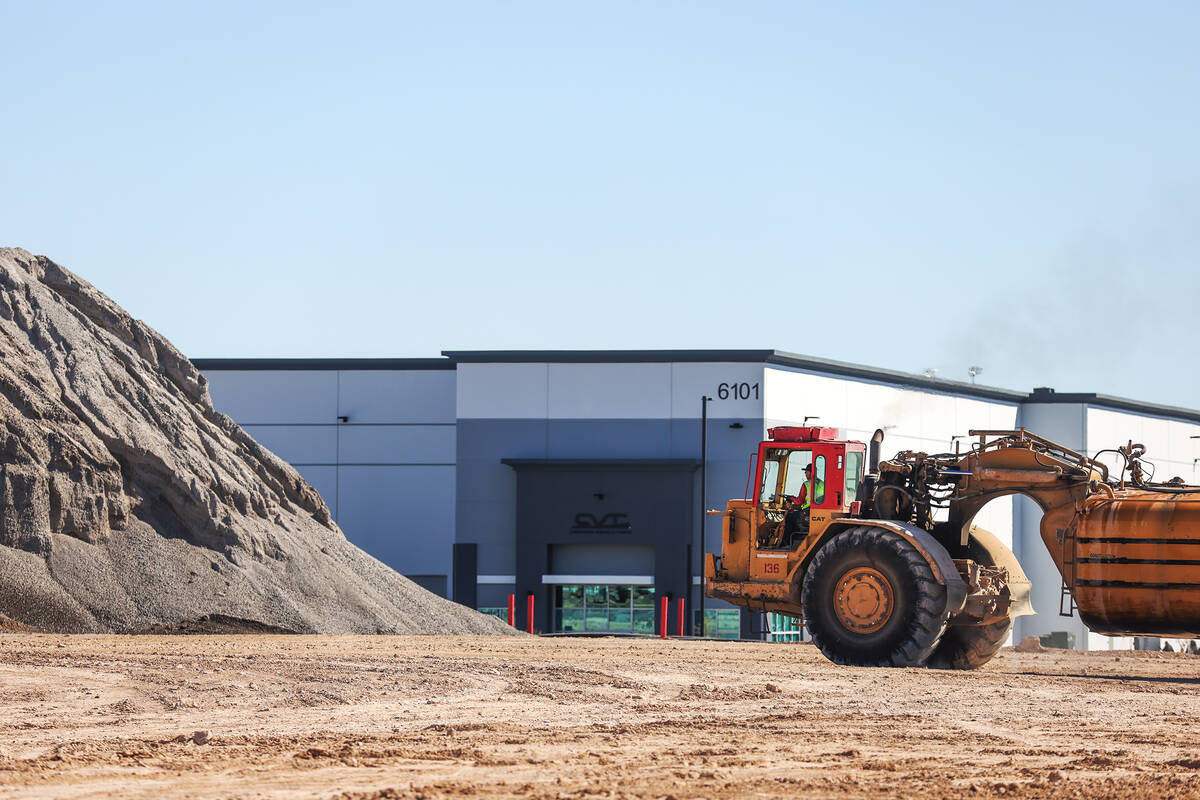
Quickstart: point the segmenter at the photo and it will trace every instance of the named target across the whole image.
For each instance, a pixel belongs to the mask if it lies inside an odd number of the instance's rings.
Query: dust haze
[[[1014,265],[1010,276],[997,276],[998,291],[984,298],[965,298],[956,313],[956,334],[929,349],[928,363],[939,368],[939,376],[965,381],[970,364],[984,367],[979,383],[1023,390],[1047,385],[1061,392],[1095,392],[1190,408],[1200,407],[1200,384],[1184,355],[1195,334],[1195,305],[1200,296],[1200,193],[1162,201],[1125,231],[1097,226],[1068,239],[1060,249],[1029,265]]]

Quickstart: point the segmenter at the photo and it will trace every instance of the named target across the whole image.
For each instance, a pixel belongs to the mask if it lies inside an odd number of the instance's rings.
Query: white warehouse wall
[[[1086,419],[1089,454],[1094,456],[1100,449],[1114,449],[1132,442],[1146,445],[1144,460],[1154,465],[1153,480],[1162,482],[1178,476],[1191,485],[1198,482],[1196,458],[1200,458],[1200,423],[1172,420],[1116,410],[1088,407]],[[1103,454],[1099,458],[1113,470],[1123,461],[1115,454]]]
[[[903,449],[932,453],[953,452],[956,436],[961,436],[960,445],[964,451],[971,445],[966,433],[972,429],[1011,429],[1016,426],[1017,404],[899,387],[770,366],[765,372],[764,430],[777,425],[802,424],[805,416],[816,416],[809,424],[837,428],[849,439],[868,442],[878,427],[884,429],[885,437],[881,450],[882,457],[887,459]],[[1013,539],[1012,499],[1001,498],[987,504],[976,517],[975,524],[992,532],[1011,547]]]

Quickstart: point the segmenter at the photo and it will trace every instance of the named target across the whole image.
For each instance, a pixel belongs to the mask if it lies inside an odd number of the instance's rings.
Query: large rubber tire
[[[978,668],[992,659],[1003,645],[1013,625],[1013,618],[1008,618],[988,625],[948,627],[939,644],[927,661],[927,666],[943,669],[969,670]]]
[[[945,586],[938,583],[929,565],[919,551],[901,535],[884,529],[861,526],[840,533],[820,548],[807,570],[802,591],[802,600],[807,626],[815,644],[828,659],[841,665],[909,667],[922,665],[935,648],[945,628],[948,616]],[[877,629],[866,632],[858,631],[839,614],[838,598],[839,586],[844,594],[854,575],[866,576],[872,592],[891,593],[887,604],[891,609]]]

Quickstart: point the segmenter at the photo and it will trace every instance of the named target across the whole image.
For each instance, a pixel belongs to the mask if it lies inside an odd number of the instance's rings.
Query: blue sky
[[[3,31],[0,242],[45,254],[94,283],[193,357],[364,357],[437,355],[442,349],[709,348],[767,347],[965,380],[968,365],[983,365],[983,384],[1101,392],[1199,408],[1200,382],[1191,366],[1200,255],[1200,6],[1193,3],[832,4],[774,3],[343,3],[69,4],[0,1]]]

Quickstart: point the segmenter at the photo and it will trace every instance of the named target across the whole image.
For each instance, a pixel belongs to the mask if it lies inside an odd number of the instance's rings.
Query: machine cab
[[[817,427],[775,427],[768,431],[769,440],[759,445],[752,501],[760,530],[763,523],[780,523],[774,536],[760,538],[759,547],[790,547],[795,539],[805,537],[810,533],[820,534],[833,518],[857,512],[865,459],[865,447],[862,443],[836,440],[836,429]]]

